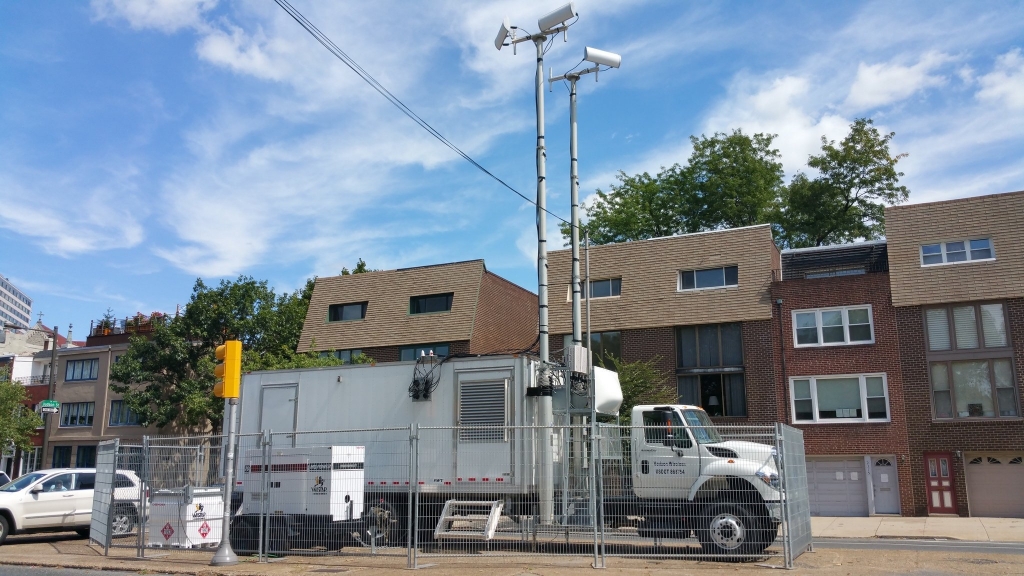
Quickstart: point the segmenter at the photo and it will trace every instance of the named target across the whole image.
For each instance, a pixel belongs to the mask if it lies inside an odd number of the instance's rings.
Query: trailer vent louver
[[[460,384],[459,413],[459,440],[465,442],[484,442],[505,441],[507,380],[500,381],[464,383]]]

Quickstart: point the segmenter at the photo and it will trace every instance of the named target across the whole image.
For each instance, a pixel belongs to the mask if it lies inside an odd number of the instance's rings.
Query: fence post
[[[263,563],[268,562],[268,556],[265,541],[266,527],[268,520],[269,478],[270,452],[272,448],[272,430],[264,430],[261,439],[261,469],[260,483],[261,497],[260,512],[258,520],[258,562]]]
[[[790,533],[792,528],[789,524],[788,505],[788,493],[787,476],[785,472],[785,443],[783,423],[776,423],[775,428],[775,447],[777,455],[777,466],[779,475],[781,492],[780,513],[782,521],[782,530],[784,565],[788,569],[793,569],[793,564]]]
[[[138,531],[136,556],[143,559],[145,550],[145,541],[148,530],[148,523],[147,502],[144,494],[144,490],[140,490],[140,499],[141,503],[140,510],[140,522],[137,523]],[[150,437],[144,434],[142,451],[143,463],[142,470],[143,474],[142,483],[143,487],[151,489],[152,483],[150,464]]]
[[[408,474],[409,482],[406,531],[407,537],[407,568],[411,569],[416,567],[417,559],[416,559],[418,539],[418,474],[417,465],[419,430],[418,423],[411,423],[409,429],[409,469]]]

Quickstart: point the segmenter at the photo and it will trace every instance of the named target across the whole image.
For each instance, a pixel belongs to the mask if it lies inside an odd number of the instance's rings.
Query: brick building
[[[532,348],[537,338],[537,296],[487,270],[482,259],[463,262],[322,278],[317,278],[298,347],[299,351],[331,351],[346,360],[361,353],[379,362],[406,361],[425,353],[439,355],[509,352]]]
[[[885,241],[783,251],[782,256],[782,279],[773,283],[772,293],[778,312],[779,385],[785,397],[779,419],[804,430],[811,508],[813,515],[838,516],[913,513],[914,509],[896,315],[891,299],[886,245]]]
[[[896,310],[916,515],[941,514],[1024,517],[1024,421],[1021,417],[1024,358],[1024,191],[948,201],[891,207],[886,212],[893,303]]]
[[[757,226],[590,247],[591,343],[599,363],[613,355],[627,362],[657,358],[659,368],[669,375],[682,403],[703,406],[713,418],[722,423],[775,423],[781,416],[782,397],[775,381],[774,325],[770,290],[772,279],[780,271],[780,256],[768,225]],[[571,335],[571,250],[549,252],[550,316],[553,358]]]

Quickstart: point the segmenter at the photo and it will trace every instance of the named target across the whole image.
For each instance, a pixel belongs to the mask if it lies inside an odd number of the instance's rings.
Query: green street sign
[[[60,402],[53,400],[42,400],[39,404],[40,413],[41,412],[45,414],[58,413],[60,408]]]

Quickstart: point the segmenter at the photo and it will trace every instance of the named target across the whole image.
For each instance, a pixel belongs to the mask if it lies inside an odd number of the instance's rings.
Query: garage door
[[[969,508],[971,516],[982,517],[1001,517],[1024,518],[1024,453],[990,453],[970,454],[966,456],[966,476]]]
[[[809,493],[811,514],[815,516],[868,516],[867,486],[864,471],[864,462],[862,458],[843,460],[807,458],[807,465]]]

